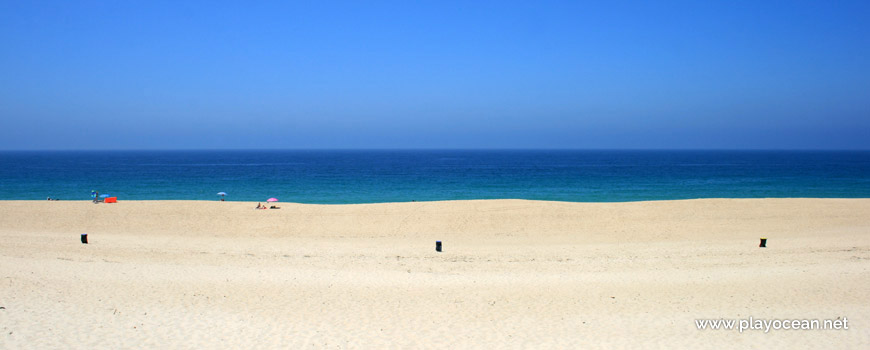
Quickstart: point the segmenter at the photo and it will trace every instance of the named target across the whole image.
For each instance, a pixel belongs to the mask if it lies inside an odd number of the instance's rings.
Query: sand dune
[[[281,210],[254,210],[255,202],[131,201],[96,205],[89,202],[0,201],[0,307],[0,349],[63,348],[537,348],[869,348],[870,339],[870,199],[705,199],[699,200],[622,203],[570,203],[515,200],[460,201],[349,205],[281,204]],[[697,330],[696,318],[743,318],[762,319],[849,319],[849,330]],[[436,239],[445,242],[442,254],[433,251]],[[79,244],[80,233],[88,233],[90,245]],[[767,249],[757,247],[761,236],[769,238]]]

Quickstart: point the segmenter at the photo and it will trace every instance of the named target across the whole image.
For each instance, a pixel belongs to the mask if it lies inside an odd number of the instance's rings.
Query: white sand
[[[399,348],[764,348],[870,348],[870,199],[710,199],[706,200],[590,204],[510,200],[328,206],[283,204],[281,210],[253,210],[256,203],[171,201],[145,201],[95,205],[89,202],[0,201],[0,308],[0,349],[69,348]],[[768,319],[822,319],[847,317],[849,330],[800,330],[756,331],[696,330],[695,318],[748,318]],[[444,241],[444,253],[433,251],[436,239]],[[80,233],[89,233],[90,245],[79,244]],[[761,236],[769,238],[767,249],[756,247]]]

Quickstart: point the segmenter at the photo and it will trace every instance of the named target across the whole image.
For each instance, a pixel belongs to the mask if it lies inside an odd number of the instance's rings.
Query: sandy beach
[[[342,349],[379,348],[707,348],[833,348],[870,348],[870,199],[718,199],[617,203],[574,203],[509,200],[427,202],[353,205],[309,205],[282,203],[280,210],[255,210],[256,202],[124,201],[114,204],[93,204],[87,201],[0,201],[0,349],[68,348],[87,349],[150,348],[319,348]],[[697,330],[697,319],[748,319],[848,319],[848,330]],[[768,248],[758,248],[760,236],[768,238]],[[443,253],[435,252],[435,240],[443,241]],[[89,245],[80,243],[80,234],[88,233]]]

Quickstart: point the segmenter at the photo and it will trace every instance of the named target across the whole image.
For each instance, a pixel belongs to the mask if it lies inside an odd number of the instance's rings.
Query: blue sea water
[[[64,200],[89,200],[92,189],[115,196],[122,200],[216,200],[218,191],[228,192],[227,201],[262,201],[273,196],[284,202],[319,203],[330,204],[509,198],[584,202],[660,200],[698,198],[825,197],[870,197],[870,151],[663,151],[533,150],[365,150],[356,151],[275,150],[268,151],[0,151],[0,200],[44,200],[47,196]]]

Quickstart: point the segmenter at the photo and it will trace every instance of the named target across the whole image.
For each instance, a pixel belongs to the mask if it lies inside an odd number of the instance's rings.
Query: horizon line
[[[712,152],[870,152],[870,148],[738,148],[131,148],[127,149],[0,149],[0,153],[10,153],[67,152],[71,153],[116,152],[286,152],[325,152],[329,151],[336,152],[416,152],[463,151],[468,152],[477,151],[481,152],[522,151],[582,152],[600,151],[621,152],[697,152],[701,151]]]
[[[392,148],[386,147],[380,148],[376,147],[348,148],[307,148],[301,147],[299,148],[121,148],[111,149],[89,148],[62,149],[56,148],[32,149],[0,149],[0,152],[10,153],[15,152],[148,152],[163,151],[167,152],[186,151],[200,152],[205,151],[829,151],[833,152],[852,151],[870,151],[870,148],[558,148],[532,147],[528,148],[512,147],[498,148],[500,147],[484,148],[471,147],[465,148],[453,147],[435,148]]]

